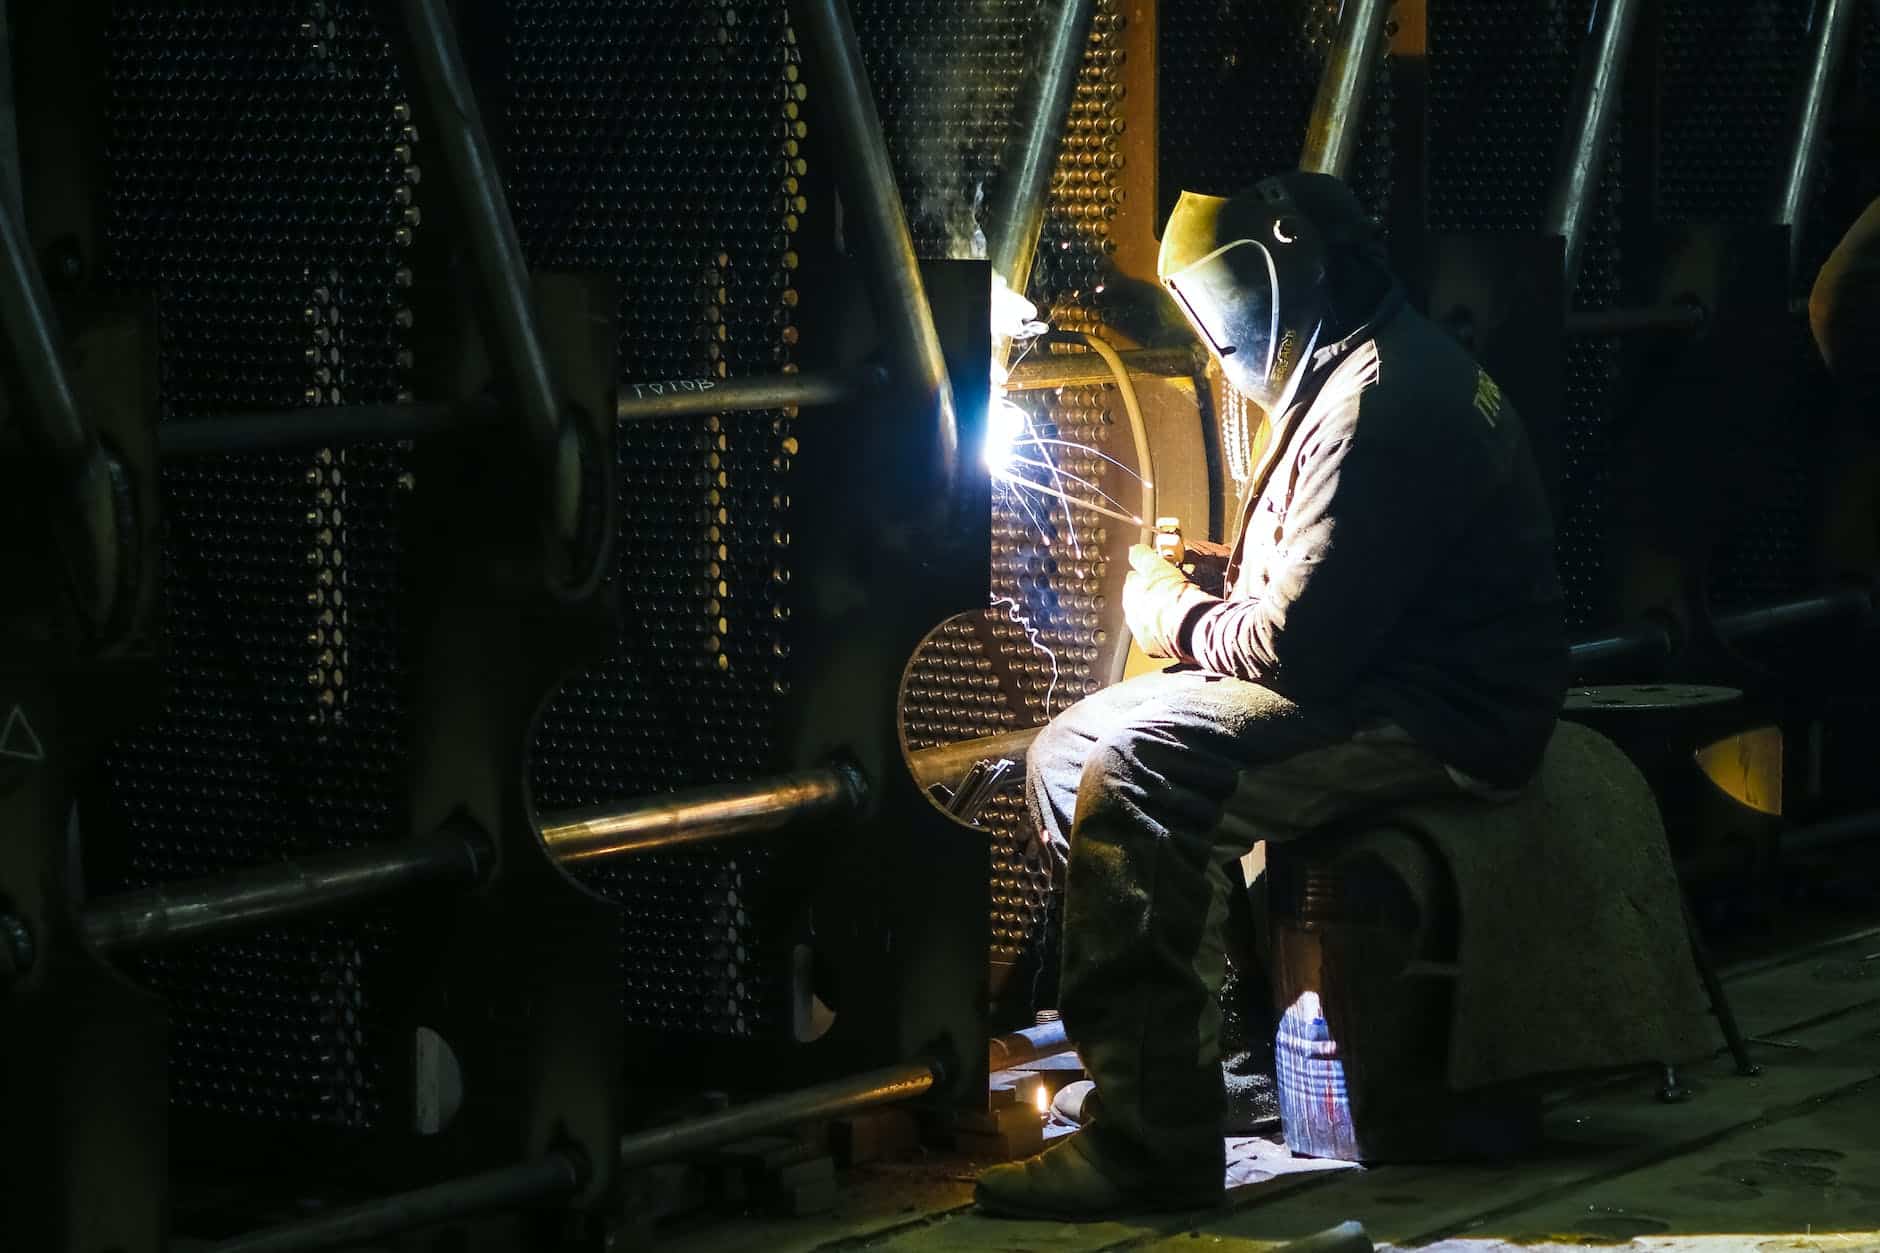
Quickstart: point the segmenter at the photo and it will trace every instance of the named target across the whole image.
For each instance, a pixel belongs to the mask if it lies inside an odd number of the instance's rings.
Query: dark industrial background
[[[431,824],[439,770],[414,766],[462,729],[419,689],[436,660],[431,582],[458,519],[509,506],[498,475],[459,473],[420,436],[176,454],[171,428],[283,411],[454,403],[467,332],[448,318],[464,268],[431,118],[402,53],[397,7],[345,0],[188,4],[121,2],[15,13],[11,35],[27,234],[69,326],[95,305],[135,311],[152,330],[153,601],[120,660],[143,677],[59,688],[86,755],[66,783],[76,811],[30,835],[83,862],[67,906],[247,867],[406,840]],[[977,1040],[1051,1007],[1050,876],[1021,852],[1017,796],[995,797],[971,829],[944,818],[906,777],[901,753],[1034,726],[1112,678],[1123,634],[1115,595],[1130,527],[1078,518],[995,483],[984,531],[924,545],[929,486],[895,478],[932,415],[870,393],[840,404],[618,419],[610,443],[613,547],[580,648],[539,633],[517,668],[561,677],[508,768],[544,815],[804,770],[841,748],[876,785],[858,822],[595,861],[571,872],[606,903],[567,935],[607,993],[580,1001],[617,1044],[591,1097],[646,1123],[708,1088],[750,1097]],[[1865,716],[1876,678],[1844,619],[1740,649],[1719,642],[1715,617],[1810,599],[1850,573],[1823,539],[1837,409],[1798,303],[1838,235],[1880,189],[1880,19],[1856,14],[1793,248],[1771,217],[1825,0],[1658,0],[1643,6],[1575,284],[1556,310],[1524,307],[1525,277],[1550,264],[1542,226],[1593,0],[1398,0],[1349,173],[1418,301],[1481,354],[1530,422],[1556,486],[1559,560],[1576,640],[1623,640],[1659,620],[1665,647],[1626,654],[1618,672],[1741,686],[1786,736],[1786,820],[1795,825],[1880,804]],[[581,317],[623,398],[662,386],[854,367],[879,322],[837,174],[848,160],[790,5],[753,0],[509,1],[460,7],[457,32],[529,270],[586,283]],[[476,1008],[478,983],[534,979],[524,957],[483,960],[554,905],[552,887],[496,910],[401,898],[121,957],[127,1008],[162,1057],[135,1061],[166,1156],[86,1147],[108,1105],[75,1109],[47,1188],[78,1188],[101,1173],[207,1236],[323,1192],[412,1186],[433,1170],[489,1167],[552,1140],[522,1079],[448,1135],[422,1125],[446,1052],[462,1053],[464,1090],[578,1022],[522,999]],[[1095,332],[1127,350],[1170,345],[1153,303],[1155,233],[1182,188],[1232,189],[1296,164],[1341,9],[1328,0],[1097,0],[1028,291],[1056,332]],[[851,0],[849,10],[949,362],[979,361],[985,223],[1041,13],[1037,2]],[[1166,494],[1196,531],[1228,527],[1210,380],[1177,369],[1143,383]],[[1036,429],[1084,446],[1058,465],[1121,498],[1134,453],[1116,386],[1088,381],[1018,393]],[[1731,861],[1700,896],[1724,930],[1762,926],[1781,892]],[[1691,299],[1706,316],[1633,327],[1612,315]],[[967,433],[985,404],[970,368],[952,372]],[[65,1016],[51,966],[20,1013]],[[81,80],[85,115],[62,127],[47,119],[69,95]],[[149,1250],[128,1228],[117,1243],[33,1247]],[[500,1016],[500,1048],[465,1042]],[[1035,346],[1033,368],[1082,349]]]

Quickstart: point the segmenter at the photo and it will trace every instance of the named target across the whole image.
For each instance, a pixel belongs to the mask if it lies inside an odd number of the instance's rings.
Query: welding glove
[[[1129,549],[1132,572],[1127,576],[1123,593],[1123,606],[1126,622],[1140,649],[1149,657],[1160,659],[1183,659],[1183,627],[1190,618],[1217,602],[1151,547],[1138,544]]]

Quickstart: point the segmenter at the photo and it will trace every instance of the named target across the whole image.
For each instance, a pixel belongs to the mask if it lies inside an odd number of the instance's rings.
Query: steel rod
[[[547,815],[543,823],[543,840],[550,853],[564,864],[680,846],[772,830],[803,819],[853,815],[864,803],[867,788],[859,773],[846,767],[826,767],[752,782],[713,786],[611,806]]]
[[[1857,0],[1819,0],[1812,13],[1812,34],[1807,73],[1795,109],[1792,144],[1777,190],[1773,219],[1776,225],[1790,227],[1790,266],[1793,273],[1814,185],[1832,100],[1849,35],[1857,13]]]
[[[943,1075],[938,1062],[917,1061],[872,1071],[793,1092],[764,1098],[695,1119],[623,1136],[620,1146],[620,1166],[627,1168],[682,1158],[755,1135],[801,1123],[829,1119],[868,1108],[910,1100],[931,1090]]]
[[[88,463],[99,449],[96,434],[81,412],[64,366],[57,323],[50,298],[22,222],[0,196],[0,312],[0,322],[25,402],[22,419],[40,453],[49,459],[63,475],[73,473]]]
[[[1786,854],[1810,854],[1842,847],[1849,844],[1880,838],[1880,808],[1824,821],[1784,833],[1779,840],[1779,848]]]
[[[448,0],[402,0],[403,14],[429,115],[432,138],[444,154],[452,202],[460,213],[488,320],[491,353],[531,445],[547,469],[555,464],[562,433],[562,405],[534,315],[528,272],[500,176],[448,9]]]
[[[824,122],[838,158],[833,171],[844,211],[844,230],[867,272],[874,293],[893,385],[912,393],[922,413],[931,405],[934,420],[933,445],[944,500],[941,515],[949,521],[961,502],[964,479],[958,417],[942,351],[857,38],[845,0],[795,0],[798,36],[825,109]]]
[[[1717,615],[1717,630],[1726,640],[1747,640],[1801,626],[1815,625],[1845,616],[1866,616],[1873,611],[1873,590],[1865,586],[1852,585],[1805,598]]]
[[[1621,629],[1610,635],[1590,638],[1570,645],[1569,656],[1572,672],[1577,675],[1608,668],[1627,665],[1644,667],[1661,665],[1674,655],[1676,644],[1672,629],[1662,622],[1645,622]]]
[[[1542,228],[1543,235],[1561,237],[1564,251],[1564,291],[1570,296],[1576,286],[1585,238],[1598,198],[1611,131],[1621,108],[1625,74],[1642,0],[1602,0],[1594,29],[1582,44],[1567,111],[1567,124],[1559,145]]]
[[[1677,304],[1663,306],[1577,311],[1568,314],[1565,321],[1565,330],[1568,335],[1589,337],[1657,331],[1690,331],[1699,329],[1705,324],[1708,314],[1702,306],[1694,304]]]
[[[478,401],[460,404],[360,405],[303,408],[276,412],[238,413],[167,422],[158,427],[158,444],[162,457],[185,457],[313,448],[373,442],[406,441],[453,433],[495,420],[499,412],[494,402]]]
[[[989,1041],[988,1056],[989,1069],[994,1072],[1024,1065],[1072,1049],[1062,1020],[1058,1020],[994,1037]]]
[[[991,268],[1013,292],[1023,295],[1028,287],[1052,179],[1076,86],[1086,53],[1096,6],[1095,0],[1049,0],[1037,17],[1012,125],[1006,137],[998,164],[999,176],[987,209],[985,231]]]
[[[209,1246],[206,1253],[312,1253],[420,1229],[454,1219],[519,1207],[575,1193],[581,1185],[582,1171],[570,1157],[553,1152],[539,1159],[463,1177],[425,1188],[344,1207],[300,1221],[238,1237]]]
[[[430,835],[394,844],[313,856],[231,872],[224,875],[149,888],[94,901],[82,914],[82,927],[87,939],[103,951],[138,949],[184,940],[193,940],[362,902],[415,885],[441,883],[472,884],[482,877],[487,859],[480,833],[453,823]]]
[[[1366,97],[1380,56],[1386,44],[1386,27],[1392,0],[1344,0],[1341,18],[1314,101],[1300,163],[1301,170],[1347,177],[1361,135]]]
[[[1025,754],[1040,728],[1031,728],[947,744],[912,752],[908,758],[917,783],[924,788],[938,784],[951,785],[967,770],[978,761],[1002,758],[1023,762]]]
[[[848,371],[832,371],[726,379],[682,379],[621,384],[616,405],[617,420],[646,420],[796,407],[803,408],[843,403],[885,382],[886,374],[877,367]]]
[[[1114,382],[1111,369],[1094,351],[1052,354],[1033,354],[1014,365],[1003,387],[1006,392],[1041,390],[1058,387],[1106,384]],[[1170,378],[1189,378],[1198,372],[1196,356],[1192,349],[1184,347],[1125,350],[1117,354],[1129,375]]]

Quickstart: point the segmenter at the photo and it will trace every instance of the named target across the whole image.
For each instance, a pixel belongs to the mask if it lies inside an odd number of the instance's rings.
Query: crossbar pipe
[[[542,825],[543,842],[552,856],[565,865],[762,833],[814,818],[846,818],[861,810],[868,792],[862,774],[846,766],[831,766],[745,783],[719,785],[613,805],[549,815]]]
[[[1605,0],[1599,6],[1594,29],[1583,42],[1569,98],[1567,121],[1556,155],[1554,171],[1543,219],[1542,234],[1563,239],[1565,292],[1571,293],[1576,285],[1587,234],[1600,189],[1611,132],[1621,107],[1626,68],[1639,13],[1643,7],[1641,0]]]
[[[743,1104],[697,1118],[624,1136],[620,1142],[619,1163],[623,1169],[680,1159],[733,1142],[802,1123],[826,1120],[871,1108],[911,1100],[932,1090],[944,1077],[944,1068],[935,1060],[922,1060],[888,1067]]]
[[[1042,228],[1052,177],[1088,44],[1096,7],[1095,0],[1049,0],[1037,17],[1012,125],[1003,144],[998,166],[999,177],[987,209],[985,228],[990,266],[1012,291],[1022,296],[1027,289]]]
[[[1843,58],[1858,9],[1857,0],[1819,0],[1812,12],[1808,72],[1799,91],[1795,107],[1790,149],[1778,184],[1772,218],[1776,225],[1789,227],[1790,269],[1792,275],[1798,262],[1801,237],[1815,188],[1816,174],[1828,126],[1828,117]]]
[[[209,1246],[207,1253],[306,1253],[355,1246],[362,1242],[418,1230],[447,1221],[519,1208],[571,1195],[580,1189],[584,1172],[572,1157],[557,1151],[532,1161],[477,1173],[423,1188],[335,1209],[306,1219],[238,1237]]]
[[[81,918],[85,938],[104,953],[140,949],[187,940],[197,940],[353,905],[416,886],[435,884],[472,885],[484,877],[490,857],[482,834],[466,824],[452,823],[429,835],[394,844],[347,850],[243,869],[213,877],[157,886],[101,899],[86,907]]]
[[[453,202],[461,214],[475,273],[488,317],[491,348],[529,444],[553,478],[563,434],[562,406],[533,309],[528,271],[493,152],[445,0],[402,0],[403,14],[435,141],[444,154]]]
[[[932,451],[939,473],[940,523],[950,524],[963,499],[964,470],[958,416],[951,384],[873,95],[846,0],[798,0],[792,5],[800,42],[827,112],[824,123],[839,156],[833,172],[844,210],[844,231],[863,264],[874,296],[893,385],[910,393],[921,410],[932,407]]]
[[[245,412],[166,422],[158,427],[158,445],[161,456],[178,458],[309,449],[366,443],[409,441],[454,434],[495,422],[499,412],[493,401],[479,400],[457,404],[353,405],[293,409],[274,412]]]
[[[887,374],[877,366],[851,370],[838,370],[725,379],[701,378],[625,383],[618,390],[615,417],[623,422],[790,408],[808,408],[844,404],[886,383]]]
[[[1361,137],[1366,96],[1384,47],[1391,0],[1344,0],[1343,10],[1309,118],[1300,165],[1301,170],[1347,178]]]

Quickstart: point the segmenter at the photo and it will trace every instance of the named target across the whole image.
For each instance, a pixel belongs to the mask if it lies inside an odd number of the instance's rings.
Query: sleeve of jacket
[[[1360,422],[1360,408],[1377,393],[1352,399],[1306,433],[1283,529],[1264,592],[1258,598],[1210,601],[1187,616],[1180,645],[1190,657],[1208,670],[1259,682],[1295,699],[1336,696],[1347,689],[1430,578],[1443,549],[1453,541],[1481,489],[1474,477],[1489,471],[1466,454],[1440,420],[1427,423],[1428,439],[1405,438],[1416,422]]]

